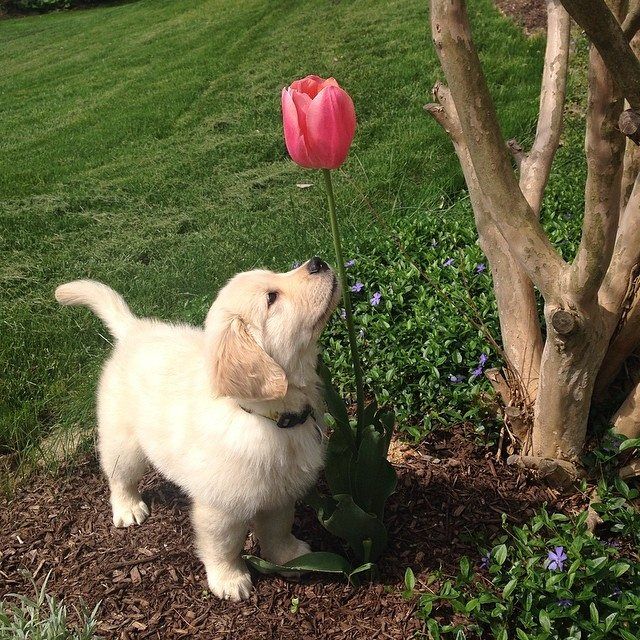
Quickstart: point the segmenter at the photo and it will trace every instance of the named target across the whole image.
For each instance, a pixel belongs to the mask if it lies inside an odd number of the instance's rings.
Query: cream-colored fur
[[[81,280],[59,286],[55,294],[60,304],[88,306],[104,321],[116,339],[115,347],[101,375],[97,396],[100,464],[109,481],[114,524],[119,527],[142,523],[150,514],[137,489],[148,460],[165,476],[187,491],[193,502],[192,517],[200,556],[205,566],[210,589],[217,597],[237,600],[248,597],[251,587],[250,575],[240,555],[250,525],[258,537],[263,557],[280,564],[310,551],[308,545],[291,534],[294,505],[314,483],[323,461],[323,449],[315,419],[310,416],[305,423],[285,430],[264,416],[279,412],[299,412],[309,403],[319,419],[323,412],[319,380],[316,373],[317,340],[340,296],[335,276],[327,267],[313,273],[306,264],[285,274],[257,271],[238,274],[220,291],[207,316],[204,329],[134,317],[118,293],[98,282]]]

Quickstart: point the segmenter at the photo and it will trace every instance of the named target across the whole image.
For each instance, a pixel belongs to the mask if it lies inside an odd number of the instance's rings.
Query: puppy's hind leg
[[[149,514],[149,510],[146,504],[142,499],[138,490],[138,485],[146,469],[146,460],[143,452],[138,443],[132,430],[112,419],[101,419],[99,430],[99,449],[101,465],[109,484],[114,526],[119,527],[127,527],[133,524],[142,524]]]

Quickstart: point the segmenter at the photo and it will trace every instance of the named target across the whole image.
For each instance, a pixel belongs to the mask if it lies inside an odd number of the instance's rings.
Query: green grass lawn
[[[330,236],[319,176],[296,167],[285,155],[279,109],[280,89],[291,80],[309,73],[336,77],[354,98],[359,124],[352,153],[336,183],[348,255],[359,255],[382,287],[393,247],[377,252],[389,233],[381,229],[361,196],[364,192],[394,230],[412,241],[418,259],[438,265],[448,251],[477,251],[459,169],[448,139],[422,111],[433,82],[440,77],[428,30],[427,0],[179,0],[140,0],[120,5],[0,21],[0,452],[28,452],[52,431],[92,426],[95,379],[109,348],[105,330],[89,312],[58,308],[51,295],[56,284],[79,277],[98,278],[122,292],[136,313],[200,324],[219,286],[235,272],[259,266],[284,270],[294,261],[316,254],[331,256]],[[474,27],[506,134],[528,140],[534,127],[543,42],[527,39],[495,11],[488,0],[470,2]],[[430,376],[427,353],[387,374],[394,351],[384,332],[407,309],[405,298],[393,307],[381,306],[382,319],[374,339],[364,346],[371,388],[379,397],[392,403],[398,387]],[[432,339],[433,319],[445,312],[432,303],[414,337],[418,347]],[[346,359],[336,342],[342,331],[338,326],[327,344],[343,384],[348,384]],[[437,392],[413,407],[414,413],[429,411]],[[442,242],[429,254],[422,244],[436,232]],[[478,291],[490,304],[488,278]],[[406,416],[412,412],[412,394],[403,399]],[[296,188],[298,182],[313,182],[311,189]]]

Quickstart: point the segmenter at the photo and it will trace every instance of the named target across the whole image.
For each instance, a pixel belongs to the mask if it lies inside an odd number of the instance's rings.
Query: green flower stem
[[[350,345],[352,363],[356,385],[357,411],[357,426],[358,442],[360,442],[363,426],[364,402],[364,389],[361,365],[358,354],[356,337],[351,304],[350,291],[347,282],[338,224],[335,208],[335,202],[332,184],[331,171],[327,169],[322,169],[323,174],[329,210],[329,215],[337,264],[337,268],[341,285]]]

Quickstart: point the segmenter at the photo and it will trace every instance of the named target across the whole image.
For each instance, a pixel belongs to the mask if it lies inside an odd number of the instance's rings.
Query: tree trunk
[[[563,309],[555,305],[546,305],[545,312],[547,335],[542,360],[540,388],[534,414],[534,422],[532,438],[532,455],[542,458],[561,458],[576,463],[583,448],[595,379],[607,348],[608,337],[602,322],[599,309],[594,305],[578,309]]]

